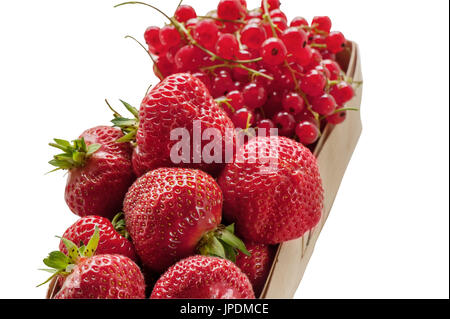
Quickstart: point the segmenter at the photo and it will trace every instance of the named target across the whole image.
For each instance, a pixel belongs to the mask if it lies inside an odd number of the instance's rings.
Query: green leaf
[[[65,238],[60,239],[62,240],[66,247],[68,252],[68,256],[70,260],[72,263],[76,263],[76,262],[80,256],[79,253],[78,247],[71,241]]]
[[[139,112],[136,108],[132,106],[128,103],[122,100],[119,101],[125,106],[127,110],[131,113],[138,119],[139,117]]]
[[[136,131],[133,131],[125,135],[116,141],[118,143],[125,143],[130,142],[135,140],[136,136]]]
[[[84,252],[84,256],[86,257],[90,257],[93,256],[96,250],[100,239],[99,230],[98,226],[96,226],[95,229],[93,236],[91,238],[88,243]]]
[[[235,223],[231,224],[224,229],[232,233],[233,235],[235,232],[235,224],[233,224]]]
[[[212,237],[212,239],[208,246],[208,254],[222,258],[226,258],[226,253],[224,248],[220,241],[215,237]]]
[[[70,262],[69,258],[66,255],[59,251],[54,251],[50,253],[48,257],[43,260],[44,264],[49,267],[57,270],[61,270],[66,268]]]
[[[101,145],[99,144],[91,144],[87,149],[87,154],[86,154],[88,157],[95,153],[97,151],[101,148]]]
[[[50,164],[53,166],[58,167],[58,169],[69,169],[73,166],[71,164],[65,161],[61,160],[54,159],[54,160],[49,161],[49,165]]]
[[[56,139],[56,138],[54,139],[55,143],[59,145],[68,148],[66,147],[71,147],[71,145],[69,141],[61,139]]]
[[[248,256],[252,256],[251,255],[246,248],[245,245],[242,240],[241,240],[235,235],[231,232],[226,229],[225,230],[221,232],[219,239],[220,239],[225,243],[230,246],[237,249],[243,253]]]

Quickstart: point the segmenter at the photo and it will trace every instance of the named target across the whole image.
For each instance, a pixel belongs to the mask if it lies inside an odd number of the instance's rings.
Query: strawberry
[[[238,232],[245,240],[266,244],[274,244],[298,238],[313,227],[319,222],[323,205],[323,190],[316,159],[306,146],[285,137],[271,136],[273,137],[256,137],[243,146],[234,157],[233,163],[227,164],[218,181],[224,195],[224,217],[228,220],[236,223]]]
[[[113,121],[117,127],[125,128],[125,133],[129,134],[131,139],[136,134],[136,145],[133,155],[133,167],[138,177],[150,170],[161,167],[184,167],[201,169],[212,174],[217,175],[223,167],[225,162],[224,154],[227,145],[232,147],[234,126],[232,122],[223,110],[216,103],[206,87],[198,78],[186,73],[181,74],[173,74],[162,81],[151,90],[142,102],[138,116],[135,111],[126,105],[129,110],[134,114],[136,119],[127,121],[114,111],[116,117]],[[186,129],[192,140],[188,146],[192,149],[192,143],[194,143],[194,150],[178,161],[174,162],[171,153],[175,144],[179,142],[181,136],[176,136],[170,140],[174,129]],[[207,129],[214,128],[219,132],[222,140],[217,142],[214,138],[196,142],[194,138],[194,124],[197,120],[200,125],[199,130],[199,140]],[[209,163],[201,153],[205,145],[210,144],[221,147],[220,161]],[[139,125],[137,132],[131,130],[129,125],[138,119]],[[231,133],[226,135],[227,127]],[[193,153],[199,151],[198,156]]]
[[[71,143],[64,140],[56,139],[50,145],[64,151],[48,163],[58,168],[54,170],[65,169],[69,170],[65,194],[65,199],[72,212],[79,216],[96,215],[111,218],[121,209],[124,196],[128,189],[135,179],[131,163],[131,155],[132,149],[129,143],[120,144],[115,141],[124,136],[119,129],[105,126],[101,126],[86,130],[79,138]]]
[[[77,244],[87,243],[94,233],[96,227],[98,227],[100,234],[100,240],[96,252],[98,254],[117,254],[125,256],[134,261],[137,260],[133,245],[127,238],[128,234],[125,228],[125,224],[124,219],[119,219],[122,214],[118,214],[111,223],[107,218],[96,216],[86,216],[81,218],[66,230],[62,237],[71,241]],[[62,239],[59,246],[60,251],[67,255],[67,249]]]
[[[245,254],[238,253],[236,260],[236,264],[247,276],[252,284],[254,291],[256,296],[260,296],[263,289],[272,266],[273,261],[276,251],[276,247],[263,244],[250,243],[246,243],[246,247],[248,250],[251,256],[243,255]]]
[[[45,270],[54,274],[45,282],[47,282],[56,276],[60,290],[54,295],[54,299],[141,299],[145,298],[145,285],[144,278],[138,266],[129,258],[121,255],[109,254],[104,254],[94,255],[100,238],[98,226],[94,233],[86,246],[82,245],[79,249],[72,241],[62,238],[69,255],[65,255],[60,251],[51,252],[44,262],[50,269]]]
[[[229,261],[221,258],[201,256],[192,256],[177,263],[168,269],[166,273],[159,279],[154,288],[150,298],[153,299],[253,299],[255,298],[250,281],[247,277],[236,265]]]
[[[140,258],[143,264],[149,269],[160,273],[179,260],[195,254],[212,255],[231,259],[235,259],[235,248],[248,254],[243,243],[234,234],[234,226],[225,227],[220,225],[222,214],[222,192],[213,178],[203,171],[179,168],[161,168],[147,173],[138,179],[130,188],[125,198],[124,209],[127,228]]]

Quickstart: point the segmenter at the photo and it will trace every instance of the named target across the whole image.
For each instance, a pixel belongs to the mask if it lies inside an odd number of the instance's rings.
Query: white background
[[[330,15],[335,28],[360,44],[365,82],[362,109],[364,132],[347,172],[334,206],[296,296],[302,298],[449,298],[449,227],[448,133],[449,129],[448,60],[448,1],[348,1],[322,0],[310,1],[284,0],[282,7],[290,18],[300,14],[310,20],[315,15]],[[143,31],[150,24],[162,25],[164,20],[148,8],[135,6],[113,9],[114,1],[29,1],[0,1],[0,100],[2,121],[1,154],[1,225],[0,298],[44,298],[46,288],[34,288],[48,275],[38,271],[43,257],[59,244],[54,235],[61,235],[66,228],[77,219],[67,208],[63,198],[65,179],[62,172],[44,176],[51,167],[46,163],[54,152],[46,145],[52,137],[74,138],[87,128],[108,122],[111,116],[103,101],[107,97],[117,105],[117,99],[122,98],[135,105],[139,104],[149,84],[156,83],[148,57],[134,42],[123,38],[127,33],[142,38]],[[185,0],[189,4],[193,4],[199,13],[207,13],[217,1]],[[170,14],[179,0],[147,0]],[[249,8],[259,4],[259,0],[249,0]]]

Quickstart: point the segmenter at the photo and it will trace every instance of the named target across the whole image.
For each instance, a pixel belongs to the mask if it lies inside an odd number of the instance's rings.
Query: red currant
[[[305,121],[300,123],[299,123],[295,129],[296,134],[299,139],[300,142],[305,145],[309,145],[314,143],[318,140],[320,133],[318,127],[314,124],[310,122]]]
[[[294,27],[292,27],[285,30],[282,35],[281,38],[289,52],[295,55],[297,55],[301,49],[305,48],[307,44],[307,37],[306,33],[302,30]]]
[[[326,39],[326,43],[328,51],[332,53],[338,53],[342,51],[343,50],[345,46],[346,40],[344,36],[341,32],[331,32],[327,38]]]
[[[284,18],[278,17],[276,17],[272,19],[273,24],[276,26],[276,32],[278,36],[281,36],[282,32],[288,28],[287,22]],[[273,35],[273,32],[272,33]]]
[[[287,50],[285,45],[280,39],[272,37],[264,41],[261,47],[260,53],[262,58],[264,62],[270,65],[278,65],[284,62],[287,54]]]
[[[303,98],[297,93],[293,92],[289,93],[283,97],[282,104],[284,110],[294,115],[299,114],[304,108],[305,103]]]
[[[241,43],[247,46],[248,48],[253,49],[259,49],[262,43],[266,40],[267,36],[265,29],[259,25],[251,23],[252,24],[248,24],[242,29],[241,34]]]
[[[300,85],[301,90],[308,95],[314,97],[321,95],[324,91],[325,85],[326,87],[327,80],[323,73],[322,73],[314,69],[310,71],[304,76]]]
[[[240,1],[241,0],[221,0],[218,5],[217,10],[217,14],[220,19],[231,20],[237,20],[241,18],[244,14],[245,10]]]
[[[267,0],[267,1],[268,9],[271,10],[278,9],[280,6],[281,5],[279,0]],[[264,3],[266,0],[262,0],[261,7],[264,11]]]
[[[335,113],[327,117],[326,120],[328,123],[336,125],[340,124],[345,121],[347,113],[345,112],[347,111],[341,111],[336,113]]]
[[[317,16],[313,18],[311,25],[312,26],[321,31],[328,33],[330,32],[332,25],[331,19],[327,16]]]
[[[210,49],[214,48],[219,36],[219,30],[217,25],[211,20],[206,19],[198,22],[194,30],[194,39],[199,43],[206,48]]]
[[[172,25],[167,25],[160,29],[159,35],[161,44],[167,48],[175,47],[176,46],[181,43],[181,38],[180,34],[176,28]]]
[[[201,71],[191,74],[200,80],[208,89],[209,91],[211,88],[211,80],[209,76],[205,73]]]
[[[245,105],[251,110],[257,109],[265,104],[267,100],[267,93],[264,87],[263,86],[256,83],[249,83],[249,84],[245,86],[242,92],[244,99]]]
[[[321,64],[326,68],[327,68],[330,74],[329,79],[333,81],[339,79],[339,78],[341,74],[341,69],[337,62],[334,61],[330,59],[324,59]]]
[[[269,15],[272,19],[278,17],[283,18],[286,22],[287,20],[287,18],[285,14],[279,9],[274,9],[269,12]]]
[[[233,108],[236,111],[244,107],[244,99],[243,95],[240,91],[236,90],[229,92],[226,96],[226,97],[229,101],[228,102]]]
[[[223,70],[219,72],[217,76],[213,78],[212,90],[212,94],[214,98],[215,98],[226,95],[230,91],[234,90],[234,83],[230,74],[228,71]]]
[[[146,42],[149,47],[150,52],[157,55],[161,54],[163,51],[163,46],[161,43],[159,35],[160,31],[160,28],[155,26],[150,26],[152,27],[147,28],[144,34],[144,37]]]
[[[314,99],[312,103],[312,110],[321,115],[326,116],[332,114],[335,110],[337,106],[335,99],[329,94],[325,94],[321,96]]]
[[[216,54],[225,59],[230,59],[230,60],[234,58],[236,53],[239,49],[239,45],[237,40],[235,36],[231,34],[226,33],[220,35],[218,40],[216,44]]]
[[[295,119],[292,115],[286,112],[278,112],[273,119],[273,121],[275,125],[278,129],[280,135],[289,137],[293,136],[293,135],[295,131],[295,123],[296,125]]]
[[[306,46],[306,47],[299,50],[295,53],[295,59],[298,64],[303,67],[305,67],[309,65],[311,63],[312,59],[312,49],[308,46]]]
[[[351,85],[344,81],[343,81],[336,85],[333,85],[330,90],[330,94],[334,97],[337,104],[339,105],[343,105],[354,97],[354,91]]]
[[[275,128],[275,124],[269,119],[264,119],[257,122],[256,126],[258,129],[258,135],[261,136],[270,136],[270,130],[274,128]]]
[[[309,26],[309,25],[305,18],[301,17],[295,17],[291,22],[290,26],[293,27]]]
[[[175,16],[176,20],[181,23],[187,22],[189,20],[198,17],[194,8],[188,5],[180,5],[177,9],[174,16]]]
[[[250,127],[254,124],[254,120],[255,116],[254,113],[246,108],[243,108],[239,110],[232,116],[232,121],[236,128],[246,129]]]

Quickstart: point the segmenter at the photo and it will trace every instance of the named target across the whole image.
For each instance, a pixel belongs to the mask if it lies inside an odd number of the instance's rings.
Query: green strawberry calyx
[[[128,232],[126,228],[126,225],[123,212],[119,212],[119,213],[115,215],[111,222],[115,230],[122,236],[127,239],[131,238],[130,237]]]
[[[132,106],[128,103],[120,99],[120,101],[125,107],[133,116],[133,118],[127,118],[123,116],[114,109],[107,100],[105,100],[106,104],[113,113],[114,119],[111,121],[114,127],[120,128],[125,135],[116,141],[116,142],[120,143],[135,142],[137,132],[139,125],[139,113],[138,109]]]
[[[82,243],[79,247],[71,241],[65,238],[61,238],[68,251],[67,255],[59,251],[54,251],[49,253],[48,257],[43,260],[44,264],[50,268],[46,269],[39,269],[48,272],[52,274],[46,281],[38,285],[37,287],[41,286],[47,283],[55,277],[60,275],[65,276],[69,275],[77,264],[82,261],[93,256],[94,255],[98,245],[100,237],[99,233],[99,229],[96,225],[94,233],[86,246]]]
[[[239,251],[248,256],[251,256],[242,240],[238,238],[235,234],[235,230],[234,223],[226,227],[223,225],[219,225],[216,229],[206,233],[202,238],[199,243],[197,247],[197,251],[202,255],[209,256],[213,256],[222,258],[227,259],[233,262],[236,262],[236,257]]]
[[[50,146],[54,147],[63,151],[62,153],[55,155],[51,161],[48,163],[57,168],[50,172],[53,172],[59,170],[69,170],[73,168],[79,167],[83,167],[88,159],[97,151],[101,148],[101,144],[91,144],[88,146],[85,142],[84,138],[74,140],[71,144],[69,141],[61,139],[54,139],[54,143],[49,143]]]

